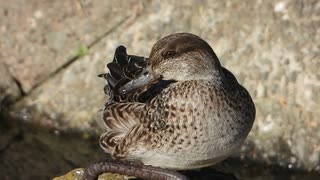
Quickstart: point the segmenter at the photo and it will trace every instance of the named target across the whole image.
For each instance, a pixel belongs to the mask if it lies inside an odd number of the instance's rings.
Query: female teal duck
[[[178,170],[194,169],[212,165],[224,160],[241,146],[252,127],[255,117],[255,106],[247,90],[238,83],[234,75],[222,66],[211,47],[198,36],[187,33],[177,33],[162,38],[153,46],[149,58],[127,55],[126,50],[123,46],[118,47],[116,51],[114,61],[108,65],[109,73],[101,75],[109,81],[106,91],[111,96],[104,109],[104,119],[107,130],[100,138],[100,144],[105,152],[111,154],[114,159],[121,160],[127,160],[131,162],[138,162],[155,167]]]

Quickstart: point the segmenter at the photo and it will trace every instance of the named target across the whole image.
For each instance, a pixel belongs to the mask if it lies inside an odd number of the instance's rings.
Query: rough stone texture
[[[292,169],[299,168],[320,171],[320,109],[320,74],[318,69],[320,65],[320,2],[316,0],[296,0],[288,1],[284,0],[260,1],[241,0],[233,1],[205,1],[188,0],[175,2],[163,1],[154,1],[145,4],[134,6],[126,1],[120,1],[113,4],[111,12],[104,22],[114,25],[122,17],[131,16],[127,20],[89,49],[89,53],[46,81],[16,104],[11,111],[12,115],[25,121],[34,123],[60,131],[72,129],[76,131],[99,133],[103,130],[101,116],[98,110],[102,107],[105,97],[102,91],[104,84],[103,80],[97,79],[96,75],[102,72],[105,64],[112,59],[114,48],[121,44],[127,46],[129,54],[148,56],[151,46],[161,37],[170,33],[186,31],[197,34],[205,39],[212,46],[224,66],[231,70],[242,84],[248,89],[256,104],[257,116],[253,129],[246,143],[237,156],[244,160],[256,161],[263,164],[276,165]],[[27,67],[41,67],[35,57],[27,53],[20,57],[35,59],[27,61],[22,61],[22,65],[13,60],[6,62],[15,76],[23,71],[22,78],[18,78],[26,89],[30,89],[35,82],[34,77],[51,71],[45,68],[39,68],[41,73]],[[29,42],[2,38],[1,48],[21,47],[28,48],[36,48],[37,44]],[[49,65],[52,71],[60,67],[56,61],[66,59],[60,59],[55,56],[49,56],[49,51],[34,50],[38,55],[53,63]],[[73,25],[75,33],[89,27],[80,25],[81,21],[74,22],[70,20],[59,24],[61,28]],[[99,1],[98,5],[92,6],[91,13],[95,15],[95,8],[104,10],[109,8]],[[39,28],[38,33],[35,37],[50,36],[49,31]],[[66,50],[71,50],[74,46],[55,50],[60,54]],[[2,25],[1,33],[8,32],[7,25]],[[65,41],[76,43],[73,37],[66,37]],[[1,59],[10,55],[3,55],[9,51],[1,52]],[[58,45],[63,40],[54,37]],[[127,8],[114,10],[125,4]],[[58,29],[52,29],[51,33],[59,33]],[[104,23],[92,27],[104,27]],[[15,17],[20,20],[24,18]]]
[[[75,169],[62,176],[54,178],[53,180],[81,180],[83,179],[84,169],[82,168],[77,168],[79,169]],[[106,173],[101,175],[98,177],[98,180],[123,180],[134,179],[129,177],[128,176],[115,174],[110,173]]]
[[[34,90],[32,94],[22,100],[15,105],[15,111],[12,112],[14,116],[19,118],[26,122],[31,122],[34,124],[39,124],[47,128],[57,130],[62,130],[87,131],[92,130],[96,131],[104,127],[101,121],[101,113],[99,110],[103,107],[104,101],[103,86],[106,83],[97,77],[98,73],[103,71],[104,62],[100,52],[94,52],[93,54],[89,54],[82,59],[72,64],[72,67],[65,69],[60,73],[46,82],[40,87]]]
[[[5,51],[0,51],[0,59],[6,63],[10,71],[21,83],[22,87],[25,92],[29,92],[32,88],[45,79],[61,66],[69,61],[69,57],[74,55],[78,50],[79,46],[90,46],[102,35],[110,30],[120,22],[135,15],[140,5],[133,1],[119,1],[115,0],[107,1],[102,1],[96,0],[90,1],[84,0],[62,1],[43,1],[34,0],[26,1],[16,0],[10,1],[4,0],[0,0],[0,7],[1,15],[0,24],[1,28],[0,33],[0,48]],[[128,7],[133,11],[127,11]]]
[[[105,82],[97,78],[98,74],[104,71],[105,58],[108,57],[106,53],[113,54],[113,49],[109,48],[107,52],[104,48],[92,48],[86,57],[73,63],[71,67],[63,69],[41,85],[39,88],[35,88],[32,93],[21,101],[17,103],[14,109],[18,111],[13,112],[14,116],[18,117],[27,122],[33,122],[51,129],[53,128],[59,130],[67,130],[71,129],[81,131],[85,130],[97,132],[104,127],[101,121],[101,117],[99,111],[103,107],[104,101],[104,95],[102,92]],[[103,25],[100,29],[103,27],[109,30],[113,28],[114,22],[118,22],[123,19],[126,24],[131,24],[142,10],[144,5],[140,3],[134,4],[131,2],[121,2],[116,5],[119,6],[106,14],[113,12],[113,15],[105,16],[110,19],[108,22],[109,26]],[[104,8],[100,7],[97,9],[103,9],[111,5],[111,1],[106,5],[102,4]],[[132,11],[130,12],[125,9],[131,7]],[[27,69],[27,72],[31,73],[33,72]],[[103,24],[107,22],[99,22]],[[106,17],[99,17],[103,19]],[[82,27],[76,27],[81,29]],[[124,6],[120,8],[123,4]]]
[[[0,63],[0,104],[0,112],[1,112],[5,105],[6,105],[15,100],[22,95],[19,89],[18,85],[8,71],[6,66],[1,62]]]

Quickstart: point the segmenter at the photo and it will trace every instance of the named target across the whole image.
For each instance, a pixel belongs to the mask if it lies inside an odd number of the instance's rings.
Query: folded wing
[[[116,102],[132,102],[139,101],[139,95],[143,92],[147,90],[151,85],[156,83],[160,80],[160,76],[154,76],[149,72],[149,68],[148,59],[140,56],[128,55],[124,46],[119,46],[115,52],[113,61],[107,65],[109,72],[104,74],[98,75],[105,78],[108,83],[105,88],[105,92],[110,96],[109,103]]]
[[[134,137],[138,137],[140,131],[139,129],[143,126],[141,121],[145,115],[148,102],[174,81],[165,81],[160,78],[162,77],[152,73],[148,59],[140,56],[128,55],[124,46],[119,46],[116,50],[114,56],[113,61],[107,65],[109,72],[98,76],[103,77],[107,80],[107,84],[105,87],[105,93],[109,94],[109,99],[105,105],[103,118],[106,124],[107,130],[100,138],[100,145],[106,152],[116,154],[121,154],[121,152],[114,153],[116,149],[121,149],[124,151],[125,144],[131,142],[129,139]],[[135,136],[131,136],[130,134],[135,134]]]

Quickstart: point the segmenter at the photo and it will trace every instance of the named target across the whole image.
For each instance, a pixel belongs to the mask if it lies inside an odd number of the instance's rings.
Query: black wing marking
[[[137,90],[151,82],[154,82],[154,76],[150,75],[147,68],[148,64],[148,59],[140,56],[128,55],[124,46],[119,46],[115,51],[114,57],[112,62],[107,64],[109,71],[108,73],[100,74],[99,77],[103,77],[107,80],[108,84],[104,89],[106,94],[109,94],[110,98],[109,103],[114,101],[121,102],[125,101],[129,97],[133,97],[132,94],[136,94],[138,92]]]
[[[150,100],[158,94],[172,83],[177,82],[173,80],[168,81],[164,81],[160,75],[155,75],[150,69],[149,59],[140,56],[128,55],[124,46],[119,46],[115,51],[114,57],[112,62],[107,65],[109,72],[107,73],[101,74],[98,76],[106,79],[108,83],[104,89],[105,93],[109,95],[109,101],[106,103],[106,107],[114,102],[140,102],[145,103]]]

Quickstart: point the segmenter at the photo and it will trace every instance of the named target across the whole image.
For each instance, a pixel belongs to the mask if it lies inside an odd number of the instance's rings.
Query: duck
[[[164,37],[157,41],[152,48],[148,58],[132,55],[128,55],[124,46],[120,46],[116,49],[113,61],[107,65],[109,72],[99,75],[107,80],[105,91],[109,96],[102,113],[106,131],[101,136],[99,141],[101,148],[115,160],[120,161],[136,162],[145,165],[170,170],[186,170],[202,168],[221,162],[238,150],[246,139],[254,123],[256,111],[254,103],[248,91],[239,83],[234,75],[221,64],[217,56],[209,44],[199,36],[189,33],[175,33]]]

